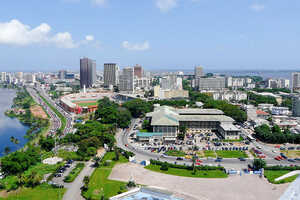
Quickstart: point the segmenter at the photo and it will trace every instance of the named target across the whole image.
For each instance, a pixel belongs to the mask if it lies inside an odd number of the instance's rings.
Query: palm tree
[[[11,150],[9,146],[6,146],[4,150],[4,152],[7,156]]]

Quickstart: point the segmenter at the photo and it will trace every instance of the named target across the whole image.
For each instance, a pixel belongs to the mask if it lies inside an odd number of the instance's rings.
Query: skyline
[[[97,61],[97,70],[103,69],[103,63],[114,62],[123,67],[132,66],[138,63],[149,71],[162,70],[192,70],[194,66],[201,65],[209,71],[214,70],[253,70],[257,69],[270,70],[295,70],[299,68],[300,59],[297,54],[300,49],[300,41],[297,34],[300,30],[298,21],[299,15],[300,2],[294,1],[287,3],[263,0],[259,1],[246,0],[242,2],[235,0],[224,2],[201,0],[161,0],[137,1],[126,2],[118,0],[57,0],[42,3],[36,0],[22,2],[4,0],[0,10],[0,71],[52,71],[62,69],[79,70],[79,58],[86,56]]]

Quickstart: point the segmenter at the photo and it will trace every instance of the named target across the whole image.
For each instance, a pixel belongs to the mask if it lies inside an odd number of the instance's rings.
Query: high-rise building
[[[294,96],[293,99],[293,104],[292,108],[293,116],[298,117],[300,117],[300,96]]]
[[[96,63],[95,61],[88,58],[84,58],[80,59],[80,84],[81,88],[84,88],[84,86],[87,88],[92,87],[96,80]]]
[[[142,78],[143,76],[143,71],[142,66],[137,64],[138,65],[134,66],[134,76],[139,77],[137,78]]]
[[[196,66],[198,67],[195,67],[194,71],[195,79],[200,78],[204,76],[203,69],[201,66]]]
[[[16,75],[16,76],[21,82],[23,79],[23,72],[17,72]]]
[[[2,72],[1,75],[1,82],[6,82],[7,80],[6,76],[6,72]]]
[[[172,74],[161,78],[160,81],[160,85],[161,89],[166,90],[182,90],[182,79],[181,77],[177,77],[177,75],[176,74]]]
[[[103,76],[104,80],[104,86],[109,87],[107,86],[114,85],[112,86],[117,86],[119,82],[119,66],[117,64],[113,63],[105,63],[104,66],[104,78]]]
[[[292,75],[292,87],[293,91],[296,90],[300,90],[300,72],[293,72]]]
[[[120,75],[119,84],[119,90],[122,91],[133,92],[134,90],[134,68],[130,67],[127,67],[122,70],[122,74]]]
[[[58,78],[63,80],[64,79],[66,78],[67,71],[63,70],[60,70],[58,74]]]
[[[206,78],[198,78],[198,83],[196,84],[199,90],[220,90],[225,88],[225,77],[210,77]]]

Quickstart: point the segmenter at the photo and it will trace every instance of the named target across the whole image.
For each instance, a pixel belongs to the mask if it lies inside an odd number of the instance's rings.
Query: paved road
[[[95,169],[93,166],[94,161],[93,163],[92,158],[91,160],[85,163],[85,167],[84,168],[75,180],[67,186],[67,190],[65,194],[64,195],[63,200],[84,200],[84,199],[81,195],[81,189],[80,189],[84,184],[83,185],[83,180],[85,176],[91,176],[91,175]],[[104,150],[103,153],[99,156],[102,157],[103,157],[106,152]]]
[[[40,104],[46,112],[50,117],[50,127],[48,133],[49,134],[54,134],[61,126],[61,122],[59,118],[53,110],[42,100],[35,90],[29,87],[26,88],[29,93],[32,97],[36,103]]]
[[[152,153],[148,151],[143,150],[133,146],[128,142],[128,138],[130,134],[133,130],[134,125],[137,120],[133,119],[131,124],[129,128],[120,131],[116,134],[117,146],[128,151],[135,153],[137,161],[148,160],[152,159],[164,161],[171,163],[183,164],[187,165],[191,165],[192,161],[188,159],[184,159],[183,161],[177,161],[175,157],[165,157],[161,154],[156,153]],[[211,158],[201,159],[204,165],[216,165],[220,164],[227,169],[233,169],[240,170],[247,167],[248,164],[252,164],[253,160],[249,158],[245,161],[241,161],[235,158],[224,158],[222,162],[215,162],[215,159]],[[261,143],[254,142],[253,146],[262,146],[261,151],[269,157],[265,159],[268,165],[281,165],[300,164],[298,163],[291,163],[285,160],[281,161],[277,161],[272,158],[276,156],[272,151],[270,147]]]

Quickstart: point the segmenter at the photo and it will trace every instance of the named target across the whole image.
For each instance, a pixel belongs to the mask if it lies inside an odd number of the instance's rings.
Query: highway
[[[51,125],[48,135],[54,135],[57,131],[57,130],[61,128],[62,124],[61,120],[60,119],[57,115],[43,100],[38,94],[37,91],[44,98],[64,116],[66,120],[66,126],[64,127],[63,134],[63,135],[59,137],[63,137],[68,133],[72,133],[73,129],[72,120],[72,116],[61,108],[58,103],[53,101],[46,92],[45,90],[39,87],[34,88],[27,87],[27,90],[34,100],[38,103],[43,107],[50,117]]]
[[[61,126],[61,122],[59,118],[56,114],[40,97],[35,90],[29,87],[26,87],[27,90],[34,100],[36,102],[41,105],[46,112],[50,117],[50,127],[47,135],[52,135],[57,132],[57,131]]]
[[[176,158],[174,157],[165,156],[161,153],[152,153],[143,149],[133,146],[128,140],[129,135],[133,132],[133,128],[137,120],[133,119],[131,124],[129,128],[118,131],[116,135],[117,146],[121,148],[134,153],[137,161],[138,162],[145,160],[155,159],[156,160],[165,161],[170,163],[174,163],[187,165],[191,165],[192,163],[191,159],[176,160]],[[234,169],[239,170],[247,168],[248,164],[253,164],[253,159],[247,157],[246,161],[241,161],[236,158],[223,158],[221,162],[215,162],[215,158],[201,158],[203,165],[221,165],[228,169]],[[255,142],[250,145],[254,147],[259,146],[261,147],[260,151],[261,151],[267,156],[266,161],[268,165],[288,165],[295,164],[299,165],[299,162],[295,163],[288,162],[287,160],[278,161],[273,158],[280,154],[276,153],[273,153],[270,147],[262,143]]]

